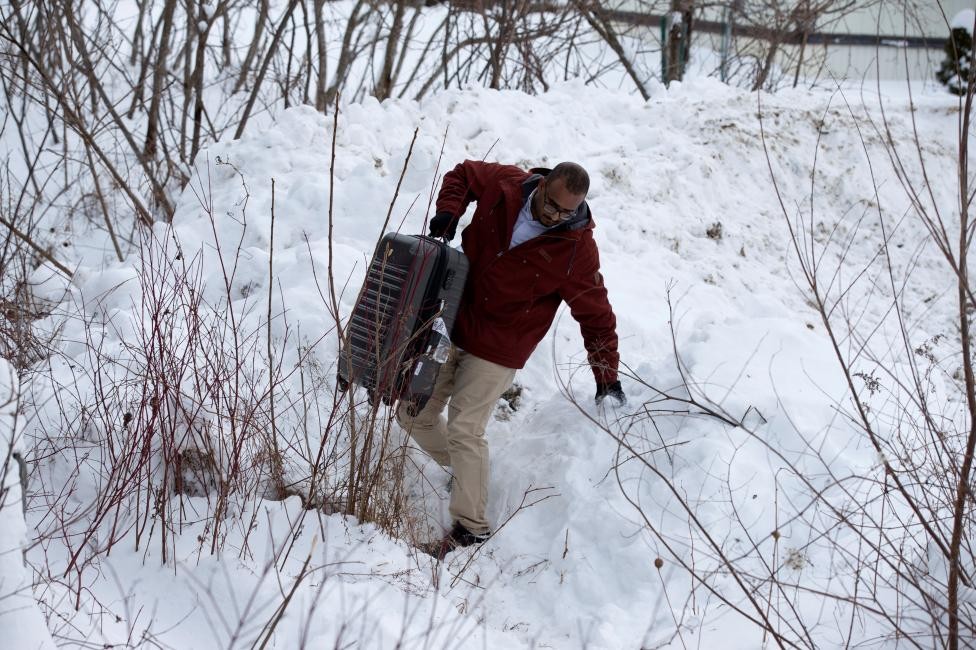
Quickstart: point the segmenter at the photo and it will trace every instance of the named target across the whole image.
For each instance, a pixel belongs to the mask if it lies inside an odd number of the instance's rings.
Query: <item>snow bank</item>
[[[99,575],[125,575],[127,580],[97,579],[87,586],[105,602],[125,602],[127,611],[154,610],[158,638],[184,649],[226,643],[231,632],[208,625],[231,592],[253,594],[264,609],[223,612],[232,620],[258,620],[284,591],[263,569],[289,534],[298,531],[290,557],[276,566],[289,587],[308,556],[318,568],[296,592],[296,603],[274,638],[279,647],[294,647],[301,634],[322,647],[353,636],[369,647],[389,647],[403,636],[406,646],[457,647],[472,639],[489,647],[626,648],[677,643],[674,613],[689,615],[676,630],[700,634],[703,647],[757,647],[762,635],[712,604],[682,611],[689,583],[673,556],[718,570],[715,558],[687,546],[688,518],[676,496],[686,494],[713,536],[735,550],[781,526],[784,544],[802,546],[809,531],[778,523],[780,490],[798,496],[802,488],[781,479],[772,446],[801,467],[812,439],[839,471],[872,467],[877,457],[835,414],[846,392],[821,324],[797,285],[784,214],[852,237],[847,260],[829,259],[847,270],[876,255],[877,224],[853,220],[869,208],[897,218],[909,204],[891,174],[878,166],[874,183],[864,156],[883,159],[882,139],[867,126],[878,115],[877,98],[799,91],[759,97],[706,79],[657,89],[650,101],[567,82],[538,97],[479,89],[439,94],[422,103],[369,100],[343,108],[335,135],[331,119],[303,106],[284,112],[272,129],[249,129],[239,141],[218,143],[200,157],[194,180],[180,201],[172,229],[156,229],[157,254],[203,278],[205,307],[231,302],[245,332],[263,332],[272,296],[272,340],[290,368],[307,349],[322,368],[322,386],[330,388],[337,351],[323,288],[331,264],[343,315],[348,314],[389,210],[391,230],[422,233],[442,174],[465,157],[532,166],[575,160],[590,169],[592,206],[607,287],[618,318],[626,390],[635,409],[617,412],[592,408],[593,384],[576,324],[565,312],[516,380],[525,389],[519,411],[500,410],[487,431],[492,451],[490,517],[499,531],[476,556],[461,551],[439,569],[410,554],[408,545],[341,517],[308,515],[294,501],[252,503],[252,541],[233,533],[226,542],[245,559],[202,558],[196,536],[208,534],[202,522],[185,528],[168,571],[158,569],[156,551],[112,552]],[[84,269],[72,289],[77,304],[84,306],[104,350],[119,350],[144,324],[136,263]],[[951,206],[953,101],[923,96],[915,99],[920,137],[946,182],[933,188],[935,199]],[[661,415],[650,421],[640,407],[655,408],[659,390],[680,392],[683,372],[696,378],[695,389],[736,418],[752,415],[764,442],[712,419]],[[945,281],[919,227],[908,222],[893,234],[891,244],[919,254],[899,261],[938,287]],[[908,100],[886,97],[893,137],[909,143],[913,127]],[[938,298],[923,303],[929,317],[915,326],[937,335],[944,310]],[[61,378],[89,362],[86,348],[67,345]],[[831,561],[819,557],[798,565],[797,576],[824,578]],[[285,447],[299,444],[300,423],[284,413],[279,428]],[[426,493],[435,523],[447,525],[444,492]],[[652,462],[644,467],[626,454],[607,432],[624,437]],[[98,632],[109,643],[138,625],[132,618]],[[443,480],[444,473],[416,453],[415,459],[431,485]],[[417,136],[395,204],[390,209],[415,129]],[[671,552],[650,531],[652,526],[679,541]],[[334,186],[328,182],[333,134],[336,140]],[[65,330],[65,342],[84,340],[82,332]],[[565,398],[564,390],[577,397],[587,418]],[[167,599],[177,589],[186,599]]]
[[[29,537],[24,518],[19,464],[14,455],[21,456],[23,452],[23,440],[17,429],[17,377],[12,367],[5,360],[0,359],[0,468],[0,632],[7,647],[28,650],[55,648],[53,642],[33,596],[31,576],[23,561],[23,552]]]

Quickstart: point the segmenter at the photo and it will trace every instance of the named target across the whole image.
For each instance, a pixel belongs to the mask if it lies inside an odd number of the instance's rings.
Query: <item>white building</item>
[[[804,47],[795,22],[788,17],[804,6],[826,6],[825,0],[738,0],[738,12],[713,6],[702,9],[702,0],[689,0],[695,8],[692,49],[728,54],[728,72],[750,66],[761,67],[773,40],[777,40],[775,62],[770,73],[770,81],[776,85],[792,82],[798,72],[803,80],[895,80],[932,81],[944,56],[943,47],[949,35],[951,22],[962,12],[975,9],[976,0],[856,0],[859,7],[840,14],[827,12],[817,17],[808,29]],[[644,13],[640,20],[659,43],[661,32],[653,25],[668,20],[667,11],[672,5],[670,0],[652,0],[649,6],[642,0],[635,0],[652,14]],[[847,4],[847,0],[837,0],[833,8]],[[624,0],[624,6],[634,7],[634,0]],[[972,15],[968,14],[970,31]]]
[[[832,24],[817,27],[822,31],[853,35],[881,35],[880,43],[857,45],[822,45],[822,53],[826,59],[826,67],[835,77],[927,80],[932,80],[944,57],[943,46],[950,33],[949,23],[963,10],[972,10],[976,4],[973,0],[908,0],[904,3],[886,2],[858,11]]]

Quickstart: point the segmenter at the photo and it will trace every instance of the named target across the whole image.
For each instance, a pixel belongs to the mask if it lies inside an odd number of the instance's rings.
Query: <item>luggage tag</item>
[[[432,327],[433,331],[439,335],[439,339],[435,348],[431,356],[438,363],[442,364],[448,361],[450,353],[451,343],[448,330],[446,325],[442,318],[438,316],[433,323]]]

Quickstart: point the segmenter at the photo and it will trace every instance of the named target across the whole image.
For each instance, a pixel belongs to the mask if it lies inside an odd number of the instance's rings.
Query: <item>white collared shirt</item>
[[[513,248],[545,232],[550,229],[534,219],[531,210],[531,205],[537,190],[533,190],[525,202],[520,211],[515,224],[509,249]],[[553,227],[561,225],[557,223]]]

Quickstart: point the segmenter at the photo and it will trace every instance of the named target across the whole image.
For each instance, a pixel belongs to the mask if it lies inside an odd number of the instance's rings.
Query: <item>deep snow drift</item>
[[[606,282],[617,316],[629,406],[616,412],[591,406],[593,387],[577,326],[566,312],[515,380],[524,390],[517,411],[502,403],[487,432],[492,452],[490,518],[501,529],[479,552],[459,551],[440,567],[377,529],[340,516],[304,510],[298,497],[250,502],[231,514],[223,554],[210,555],[205,524],[189,514],[162,567],[158,542],[139,547],[126,538],[81,576],[54,582],[35,594],[63,618],[48,620],[56,634],[100,644],[143,638],[173,648],[243,647],[267,636],[272,647],[369,647],[520,647],[758,647],[762,633],[700,591],[674,561],[674,553],[708,573],[719,561],[696,546],[679,494],[730,552],[749,551],[751,538],[772,558],[771,531],[778,529],[784,557],[793,548],[789,579],[818,585],[837,569],[800,524],[784,523],[802,489],[762,443],[717,419],[651,412],[660,391],[681,391],[675,348],[697,389],[735,418],[748,418],[766,442],[803,467],[810,443],[826,453],[837,472],[875,467],[876,455],[835,412],[847,392],[818,318],[796,283],[786,221],[771,181],[770,166],[788,214],[853,236],[846,262],[829,256],[846,273],[876,254],[878,225],[863,213],[877,210],[899,222],[909,205],[865,116],[880,117],[876,94],[791,91],[761,97],[707,80],[658,89],[650,101],[569,83],[538,97],[479,89],[439,94],[422,103],[369,101],[343,107],[338,123],[331,246],[329,239],[331,117],[302,106],[283,112],[272,127],[249,129],[240,141],[216,144],[200,157],[192,187],[184,192],[171,230],[158,225],[152,251],[182,261],[206,282],[203,309],[231,296],[243,330],[263,337],[271,291],[271,341],[284,368],[309,355],[321,368],[319,394],[330,396],[337,347],[323,290],[331,261],[343,314],[348,314],[393,198],[415,128],[419,130],[388,228],[422,233],[441,174],[465,157],[532,166],[575,159],[591,171],[591,204]],[[62,302],[64,355],[51,359],[52,381],[37,379],[28,391],[40,414],[25,433],[29,438],[65,426],[63,414],[95,401],[98,388],[75,369],[92,367],[91,340],[123,367],[145,321],[138,260],[106,268],[82,267],[69,286],[44,277],[49,298]],[[912,336],[927,341],[948,327],[951,304],[943,293],[950,282],[919,226],[907,218],[890,239],[915,271],[907,302],[918,307]],[[915,119],[935,176],[934,201],[952,207],[956,99],[937,94],[915,99]],[[428,524],[447,525],[443,473],[414,450],[413,498],[433,509]],[[79,514],[103,478],[95,470],[73,474],[68,459],[54,452],[41,469],[51,484],[72,484]],[[895,141],[909,147],[913,128],[907,97],[888,96],[885,105]],[[33,561],[64,573],[75,544],[52,539],[31,551]],[[286,450],[309,432],[284,413],[276,431]],[[265,626],[301,574],[301,579],[273,634]],[[29,514],[29,523],[46,533],[52,526],[40,501]],[[637,451],[652,459],[657,476],[631,458]],[[816,640],[830,646],[839,628],[829,625]],[[865,318],[881,319],[883,303],[865,309]],[[734,591],[732,581],[716,576],[716,588]],[[229,288],[223,282],[228,264],[236,264]],[[101,419],[85,433],[99,441]],[[757,116],[762,111],[768,162]],[[622,448],[599,424],[631,445]],[[663,530],[672,550],[649,530]],[[301,381],[289,375],[282,391]]]

